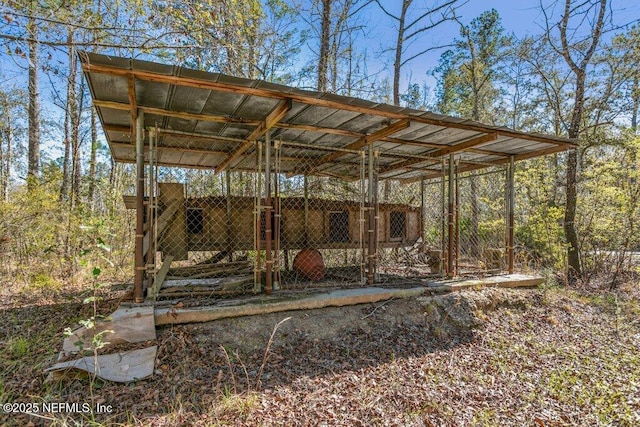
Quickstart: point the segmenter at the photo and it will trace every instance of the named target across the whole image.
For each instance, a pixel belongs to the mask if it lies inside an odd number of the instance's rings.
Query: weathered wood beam
[[[223,171],[232,165],[232,163],[248,150],[255,140],[259,138],[263,135],[285,116],[292,106],[292,101],[289,99],[285,99],[279,103],[251,133],[243,144],[232,153],[215,168],[215,173],[216,175]]]
[[[235,123],[244,124],[252,126],[259,126],[261,121],[249,120],[238,118],[208,114],[193,113],[180,111],[169,110],[158,108],[143,106],[138,106],[138,108],[148,114],[151,114],[163,116],[181,118],[189,120],[196,120],[219,123]],[[97,107],[121,110],[129,110],[129,104],[112,101],[94,100],[94,105]]]
[[[497,133],[491,133],[477,137],[476,137],[460,143],[442,148],[432,153],[428,153],[429,157],[436,159],[449,154],[469,149],[478,145],[497,139]],[[426,161],[422,159],[409,159],[380,169],[379,174],[384,174],[399,169],[404,169],[408,167]]]
[[[374,142],[407,128],[410,124],[409,120],[405,118],[398,121],[369,135],[364,136],[342,148],[348,150],[357,150],[373,143]],[[315,172],[319,166],[333,161],[345,155],[346,153],[342,151],[335,151],[324,156],[319,159],[314,160],[309,164],[292,172],[293,176],[300,173],[311,174]]]
[[[142,80],[217,91],[231,93],[279,99],[287,99],[305,104],[331,108],[396,119],[409,119],[418,123],[428,124],[443,127],[475,131],[484,133],[491,132],[497,132],[501,135],[557,145],[567,148],[577,146],[576,142],[570,139],[557,137],[552,137],[522,133],[504,128],[499,129],[468,121],[461,121],[445,120],[378,109],[359,105],[351,104],[297,92],[283,92],[271,89],[237,85],[188,77],[167,75],[143,70],[133,70],[104,65],[92,64],[84,62],[82,66],[85,72],[122,76],[133,74],[137,78]]]
[[[430,154],[435,158],[438,158],[446,155],[469,149],[488,142],[494,141],[498,138],[498,134],[496,132],[492,132],[487,134],[472,138],[466,141],[454,144],[440,149]]]
[[[564,147],[556,146],[527,153],[518,154],[513,156],[514,161],[520,161],[542,156],[553,154],[565,151]],[[510,163],[510,157],[509,157],[489,162],[484,162],[480,164],[468,164],[467,166],[463,167],[458,170],[459,173],[471,171],[485,168],[488,166],[503,166]],[[418,181],[423,178],[426,179],[440,178],[441,174],[440,172],[436,173],[423,175],[419,177],[406,179],[401,180],[405,183],[410,183]]]

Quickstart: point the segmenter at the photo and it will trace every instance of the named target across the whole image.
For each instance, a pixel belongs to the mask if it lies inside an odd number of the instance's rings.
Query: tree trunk
[[[322,14],[321,27],[320,50],[317,73],[317,90],[321,92],[327,91],[327,86],[328,82],[327,78],[328,66],[329,48],[331,25],[331,10],[332,0],[322,0]]]
[[[10,171],[12,152],[12,131],[9,119],[7,116],[7,122],[5,127],[0,136],[0,161],[2,161],[2,200],[6,202],[9,198]],[[2,149],[2,134],[6,142],[6,148]]]
[[[91,151],[90,155],[89,178],[88,198],[88,202],[90,206],[92,211],[95,210],[93,204],[96,180],[96,162],[98,142],[97,135],[97,119],[95,109],[91,108]]]
[[[73,46],[73,32],[69,31],[67,40],[69,48],[69,61],[68,100],[68,111],[70,119],[70,141],[72,156],[72,174],[71,179],[72,205],[75,205],[79,201],[81,176],[80,157],[79,123],[80,115],[80,110],[78,106],[77,93],[77,61]]]
[[[38,70],[39,62],[37,38],[38,34],[37,25],[34,17],[30,17],[27,26],[27,30],[29,37],[28,47],[29,51],[28,80],[29,101],[28,114],[28,124],[29,128],[28,135],[28,169],[27,173],[28,185],[29,190],[33,189],[39,178],[40,174],[40,126],[39,122],[40,116],[39,93],[38,82]]]
[[[393,98],[394,105],[399,106],[400,102],[400,95],[399,91],[401,67],[402,63],[402,52],[404,39],[405,25],[406,12],[412,1],[413,0],[403,0],[401,14],[398,23],[398,32],[396,44],[394,64]]]
[[[635,134],[637,129],[638,113],[640,106],[640,91],[638,75],[636,74],[633,79],[632,94],[632,106],[631,127]]]

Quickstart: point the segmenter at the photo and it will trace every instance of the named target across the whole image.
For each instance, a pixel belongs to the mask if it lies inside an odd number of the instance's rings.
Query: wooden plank
[[[161,238],[165,230],[170,223],[173,218],[178,210],[180,206],[180,202],[176,200],[169,203],[169,205],[165,208],[160,216],[157,221],[157,229],[158,241]],[[149,249],[150,242],[149,241],[149,234],[148,232],[144,234],[143,243],[143,254],[146,254]]]
[[[162,265],[155,277],[152,288],[148,289],[148,297],[151,301],[155,301],[158,293],[162,286],[164,282],[174,257],[171,255],[167,255],[164,260]]]
[[[246,152],[256,139],[260,138],[263,135],[285,116],[292,106],[292,103],[290,99],[285,99],[279,103],[251,133],[243,144],[218,165],[215,169],[215,174],[218,174],[231,166],[233,162]]]
[[[487,287],[515,288],[520,287],[534,287],[544,283],[544,278],[539,276],[533,276],[518,274],[510,274],[508,275],[494,276],[481,279],[454,281],[442,281],[432,282],[428,284],[429,290],[435,292],[447,292],[458,291],[473,288],[473,289]]]
[[[426,290],[423,286],[414,288],[404,289],[366,288],[334,291],[330,293],[313,296],[297,300],[272,302],[264,301],[238,306],[216,307],[204,307],[188,309],[158,308],[155,311],[156,325],[202,322],[206,322],[225,318],[247,316],[295,310],[304,310],[328,307],[336,307],[377,302],[397,298],[403,298],[422,295]]]
[[[185,200],[184,193],[184,184],[178,183],[159,183],[159,201],[160,205],[169,206],[173,201],[178,201],[178,209],[174,217],[167,225],[163,236],[159,236],[158,241],[160,242],[159,249],[165,256],[170,254],[174,256],[174,261],[185,260],[188,258],[188,250],[187,246],[188,240],[186,218],[186,209],[183,208]]]
[[[157,351],[157,346],[152,346],[147,348],[119,353],[85,357],[79,359],[58,363],[44,371],[53,373],[60,378],[67,371],[79,370],[93,374],[102,379],[115,382],[127,383],[146,378],[153,374],[154,367]]]
[[[241,275],[243,276],[232,276],[223,278],[205,279],[192,279],[192,278],[176,280],[166,280],[164,285],[164,289],[179,287],[185,287],[189,286],[196,287],[216,287],[225,286],[225,284],[230,284],[239,282],[248,278],[253,279],[252,276]]]
[[[403,129],[409,127],[410,123],[408,119],[402,119],[369,135],[366,135],[351,143],[344,147],[345,150],[357,150],[369,145],[374,142],[389,136]],[[293,171],[292,174],[294,175],[302,173],[311,174],[321,165],[335,160],[345,155],[345,152],[335,151],[316,160],[312,161],[310,165]]]
[[[105,332],[102,336],[102,341],[107,342],[111,345],[123,343],[134,343],[147,341],[156,339],[156,333],[152,307],[120,307],[103,321],[98,322],[94,328],[88,329],[82,327],[75,330],[72,335],[65,338],[63,344],[63,352],[67,355],[77,353],[81,351],[91,350],[91,344],[93,337],[100,333]]]

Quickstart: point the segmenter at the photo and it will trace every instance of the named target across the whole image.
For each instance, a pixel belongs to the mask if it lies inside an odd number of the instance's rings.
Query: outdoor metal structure
[[[137,186],[136,197],[126,200],[137,211],[134,295],[137,301],[143,300],[145,282],[150,286],[159,271],[156,251],[177,260],[187,259],[192,251],[218,251],[211,259],[232,264],[236,258],[251,259],[256,292],[263,282],[266,292],[286,282],[281,274],[289,268],[289,250],[309,248],[343,251],[323,254],[327,263],[336,258],[356,272],[354,283],[375,283],[391,277],[418,277],[430,273],[454,276],[472,259],[481,269],[514,270],[514,168],[517,161],[559,152],[575,146],[570,139],[527,133],[422,111],[325,93],[306,91],[271,83],[143,61],[80,52],[82,64],[114,161],[136,164]],[[170,242],[170,236],[180,234],[182,242]]]

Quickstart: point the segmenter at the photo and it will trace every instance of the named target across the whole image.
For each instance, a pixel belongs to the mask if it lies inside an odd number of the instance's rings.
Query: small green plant
[[[9,352],[15,359],[19,359],[27,355],[30,350],[30,343],[26,338],[22,337],[18,337],[10,339],[8,347]]]

